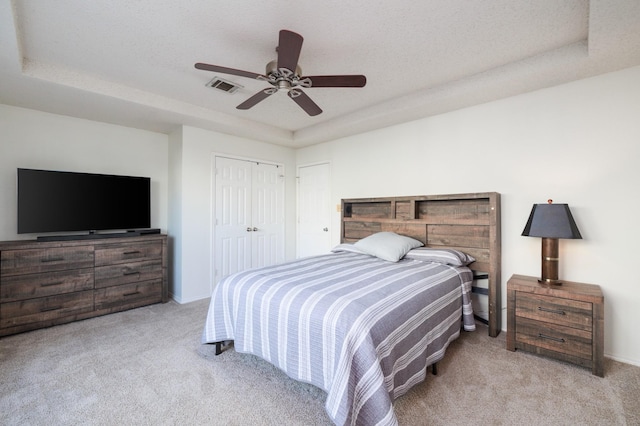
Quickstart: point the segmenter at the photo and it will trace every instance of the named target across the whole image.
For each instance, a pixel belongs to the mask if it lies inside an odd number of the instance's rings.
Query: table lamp
[[[559,253],[558,244],[558,239],[583,239],[573,218],[570,210],[567,204],[556,204],[550,199],[547,204],[534,204],[529,217],[521,236],[542,237],[542,273],[539,282],[554,285],[560,285],[562,284],[558,277]]]

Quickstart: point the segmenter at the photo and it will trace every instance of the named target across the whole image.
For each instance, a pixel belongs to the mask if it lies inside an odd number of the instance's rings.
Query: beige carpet
[[[171,302],[0,339],[0,425],[121,425],[330,425],[324,410],[325,394],[313,386],[296,382],[269,364],[255,357],[229,350],[217,357],[213,355],[214,347],[198,343],[209,302],[201,301],[183,305]],[[450,346],[436,376],[428,375],[427,380],[395,402],[395,409],[401,425],[515,425],[640,425],[640,368],[607,360],[604,379],[592,376],[588,370],[518,351],[514,353],[505,350],[504,333],[495,339],[489,338],[481,324],[478,331],[464,334]]]

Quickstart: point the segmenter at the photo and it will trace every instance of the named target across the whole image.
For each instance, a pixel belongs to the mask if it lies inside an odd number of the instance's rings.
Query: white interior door
[[[252,257],[252,267],[261,267],[283,262],[285,257],[284,242],[284,177],[281,167],[272,164],[254,163],[252,169]]]
[[[220,278],[251,267],[251,239],[252,233],[247,230],[252,228],[251,203],[252,168],[250,163],[222,157],[215,157],[215,214],[214,237],[215,279],[216,283]]]
[[[330,194],[330,163],[298,167],[298,230],[297,253],[298,257],[303,257],[328,253],[331,248],[331,217]]]
[[[228,275],[250,268],[278,263],[284,261],[284,177],[280,166],[222,157],[215,157],[215,197],[214,242],[215,282]]]

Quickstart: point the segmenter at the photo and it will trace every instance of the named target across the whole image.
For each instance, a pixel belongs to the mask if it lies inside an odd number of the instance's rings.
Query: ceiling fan
[[[366,83],[366,77],[362,75],[337,75],[303,76],[298,61],[303,41],[303,37],[294,32],[282,29],[279,33],[279,44],[276,48],[278,59],[267,63],[265,75],[221,66],[201,63],[196,63],[195,68],[202,70],[211,71],[266,81],[273,86],[260,91],[235,108],[244,110],[249,109],[276,92],[282,90],[307,113],[312,116],[322,113],[322,109],[308,96],[300,88],[345,87],[364,87]]]

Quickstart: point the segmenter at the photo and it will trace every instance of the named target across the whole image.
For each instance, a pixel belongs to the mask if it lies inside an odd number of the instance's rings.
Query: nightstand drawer
[[[574,282],[563,280],[561,285],[549,285],[541,282],[535,277],[514,274],[507,282],[507,325],[506,348],[511,351],[519,349],[583,366],[591,369],[593,374],[604,377],[604,297],[598,285]]]
[[[107,287],[95,290],[95,309],[98,311],[104,311],[113,312],[161,302],[162,279],[147,281],[136,283]]]
[[[161,258],[153,261],[137,262],[98,267],[95,268],[95,289],[111,286],[144,281],[162,278],[163,271]]]
[[[520,292],[517,292],[516,299],[515,312],[516,316],[537,320],[559,325],[578,328],[588,331],[592,330],[592,319],[593,308],[591,303],[574,300]]]
[[[546,323],[525,318],[519,318],[516,324],[515,337],[517,343],[522,343],[585,359],[591,360],[593,348],[592,343],[592,335],[591,331],[558,325]]]
[[[58,320],[57,319],[81,314],[91,312],[94,307],[94,290],[84,291],[31,299],[23,301],[3,303],[0,312],[0,328],[12,327],[41,322]]]
[[[112,265],[120,263],[127,263],[135,261],[156,260],[161,260],[162,256],[162,244],[159,242],[152,242],[148,243],[128,243],[113,245],[109,245],[100,248],[96,248],[95,259],[95,266],[101,266]]]
[[[1,278],[0,297],[0,302],[10,302],[73,292],[85,290],[93,290],[94,286],[94,272],[93,268],[84,268],[75,270],[34,274],[10,276]]]
[[[6,250],[1,252],[0,257],[1,266],[0,273],[3,277],[8,276],[68,270],[83,268],[93,268],[94,264],[94,250],[92,246],[81,246],[79,247],[69,247],[38,249],[16,250]]]

